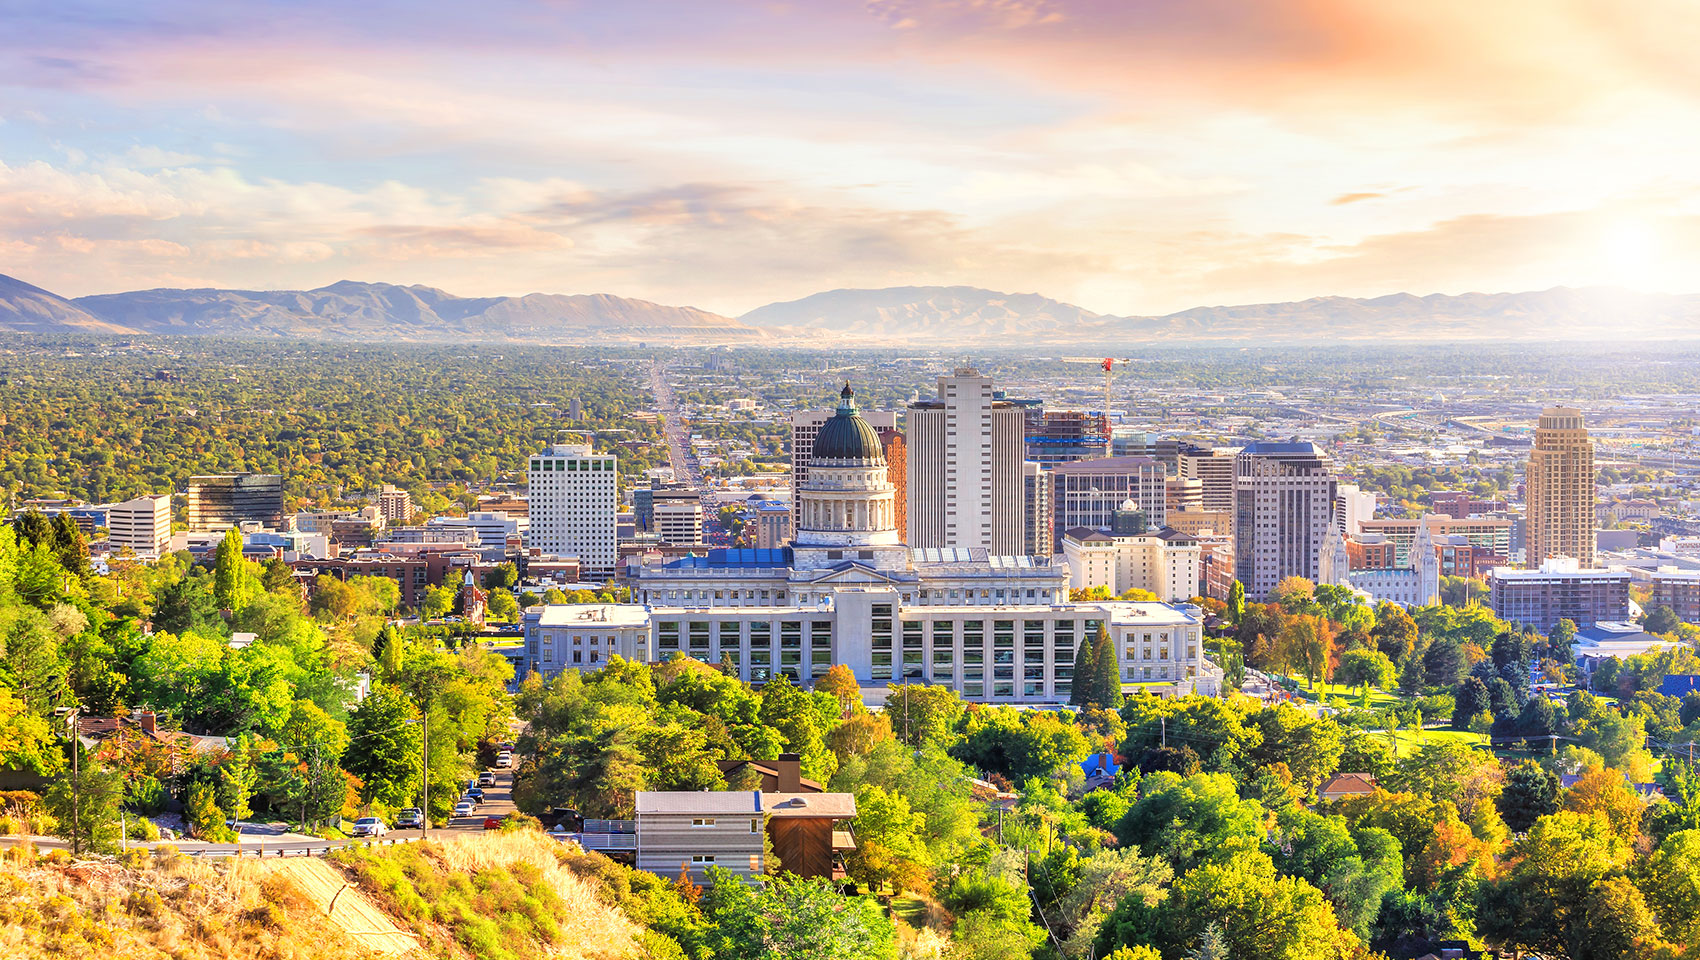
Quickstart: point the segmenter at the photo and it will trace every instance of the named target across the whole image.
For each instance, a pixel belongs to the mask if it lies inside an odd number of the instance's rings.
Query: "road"
[[[651,366],[650,386],[655,402],[655,410],[663,419],[663,430],[669,450],[669,462],[673,469],[676,480],[685,484],[689,490],[699,491],[704,488],[702,475],[689,441],[689,436],[672,390],[666,379],[664,366],[658,362]]]
[[[365,844],[385,845],[418,841],[427,834],[420,830],[391,830],[381,839],[361,838],[327,840],[286,833],[278,836],[273,829],[245,825],[242,843],[209,843],[191,840],[159,841],[155,843],[133,842],[130,847],[149,847],[170,842],[186,855],[207,857],[252,856],[320,856],[340,847]],[[430,837],[481,833],[486,817],[500,817],[515,811],[512,796],[512,770],[497,770],[497,785],[485,788],[487,801],[478,807],[473,816],[451,819],[447,825],[429,830]],[[38,849],[68,849],[69,844],[61,839],[49,837],[26,838],[0,837],[0,841],[32,841]]]

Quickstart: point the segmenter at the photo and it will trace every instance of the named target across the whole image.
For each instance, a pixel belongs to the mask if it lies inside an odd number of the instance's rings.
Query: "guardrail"
[[[636,850],[636,834],[604,833],[580,833],[578,834],[567,834],[563,839],[576,840],[583,850]]]

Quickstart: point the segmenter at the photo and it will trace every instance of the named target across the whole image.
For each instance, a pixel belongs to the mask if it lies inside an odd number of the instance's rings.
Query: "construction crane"
[[[1107,431],[1111,410],[1112,382],[1113,371],[1116,365],[1126,365],[1137,361],[1131,358],[1066,357],[1060,357],[1060,361],[1066,363],[1089,363],[1099,366],[1103,372],[1104,405],[1103,409]]]

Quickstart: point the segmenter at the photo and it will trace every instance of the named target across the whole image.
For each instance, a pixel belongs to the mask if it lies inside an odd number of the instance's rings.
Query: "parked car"
[[[499,830],[502,823],[502,818],[491,816],[484,819],[483,826],[483,830]]]
[[[405,808],[398,813],[395,824],[395,829],[419,829],[424,826],[423,812],[416,808]]]
[[[494,786],[496,783],[496,777],[493,771],[487,770],[479,773],[478,782],[478,786]]]
[[[467,817],[473,815],[474,810],[474,806],[472,802],[467,800],[460,800],[453,809],[453,816],[458,817]]]
[[[387,833],[389,828],[379,817],[363,817],[356,820],[350,832],[351,836],[360,837],[382,837]]]
[[[476,804],[482,804],[485,800],[484,792],[481,788],[473,787],[466,790],[465,797],[472,800]]]

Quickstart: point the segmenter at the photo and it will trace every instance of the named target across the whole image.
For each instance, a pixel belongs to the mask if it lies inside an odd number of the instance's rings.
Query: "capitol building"
[[[846,383],[836,412],[818,430],[807,477],[796,490],[799,524],[792,545],[781,549],[721,549],[630,570],[633,604],[535,607],[525,614],[526,649],[521,670],[595,669],[613,651],[629,659],[666,660],[678,652],[709,663],[729,662],[745,680],[759,684],[782,672],[805,686],[836,664],[847,664],[875,702],[891,683],[947,684],[970,702],[1067,703],[1079,641],[1105,628],[1116,641],[1124,684],[1158,693],[1217,693],[1221,674],[1202,657],[1202,612],[1192,605],[1149,602],[1069,602],[1070,568],[1052,557],[998,556],[983,548],[908,548],[897,527],[894,494],[879,436],[857,411],[853,391]]]

